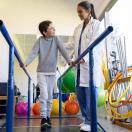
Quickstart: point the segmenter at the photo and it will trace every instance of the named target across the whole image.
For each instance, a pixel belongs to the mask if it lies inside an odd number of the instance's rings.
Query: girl
[[[82,52],[88,48],[91,43],[98,37],[100,28],[100,24],[99,20],[96,19],[96,14],[95,16],[94,8],[93,4],[92,4],[87,1],[83,1],[78,4],[77,9],[78,15],[83,22],[76,27],[74,32],[72,45],[75,49],[75,58],[77,58]],[[90,129],[91,129],[89,124],[90,122],[90,96],[89,77],[89,54],[87,54],[79,63],[77,66],[77,75],[76,90],[77,96],[81,111],[84,122],[79,126],[81,127],[80,130],[85,131],[90,131]],[[94,51],[94,67],[93,69],[95,74],[94,75],[94,87],[97,91],[97,87],[100,86],[101,74],[101,66],[99,58],[101,58],[97,55],[99,55],[99,49],[98,51],[96,47]],[[74,62],[72,62],[72,65],[74,66],[77,64]]]

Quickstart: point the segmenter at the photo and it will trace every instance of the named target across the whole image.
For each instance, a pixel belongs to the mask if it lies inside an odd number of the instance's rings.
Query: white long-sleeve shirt
[[[91,19],[85,28],[82,34],[81,43],[81,53],[88,48],[93,41],[98,37],[101,32],[100,31],[100,21],[99,21],[95,19],[91,18]],[[97,87],[101,85],[101,77],[102,73],[101,66],[102,61],[101,60],[101,51],[100,46],[96,46],[93,51],[94,57],[94,65],[93,69],[94,73],[94,85]],[[85,62],[84,64],[80,64],[80,86],[83,87],[89,87],[89,54],[88,54],[82,58],[86,61]],[[81,23],[75,28],[73,38],[71,42],[68,43],[70,44],[69,46],[74,48],[75,56],[75,60],[78,56],[78,50],[79,40],[82,28],[83,28],[83,23]]]

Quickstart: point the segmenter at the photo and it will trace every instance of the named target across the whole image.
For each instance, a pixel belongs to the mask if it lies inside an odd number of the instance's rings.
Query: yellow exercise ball
[[[52,107],[51,114],[53,116],[58,116],[59,114],[59,99],[53,99],[52,103]],[[62,113],[64,113],[65,106],[63,102],[62,103]]]

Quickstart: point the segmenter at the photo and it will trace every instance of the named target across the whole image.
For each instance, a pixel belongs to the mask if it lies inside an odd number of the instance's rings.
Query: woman
[[[96,14],[95,16],[94,8],[93,4],[92,4],[87,1],[83,1],[78,4],[77,9],[78,15],[83,22],[76,27],[74,32],[72,45],[75,49],[75,58],[77,58],[83,51],[87,49],[92,42],[98,37],[100,30],[100,24],[99,20],[96,19]],[[80,130],[85,131],[90,131],[91,127],[90,129],[90,95],[89,76],[89,54],[87,54],[79,63],[77,66],[77,75],[76,90],[77,96],[81,111],[84,122],[79,126],[81,127]],[[101,61],[99,56],[99,50],[96,49],[98,48],[95,48],[94,53],[94,67],[93,69],[95,74],[94,75],[94,84],[95,92],[100,85],[101,75]],[[72,62],[72,66],[74,66],[77,64],[74,62]]]

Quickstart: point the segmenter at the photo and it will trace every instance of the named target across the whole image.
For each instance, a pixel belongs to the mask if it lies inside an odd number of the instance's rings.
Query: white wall
[[[4,39],[1,33],[0,34],[0,82],[7,82],[8,78],[8,65],[9,53],[9,49],[8,45]]]
[[[132,58],[131,60],[132,52],[132,29],[131,31],[132,27],[132,14],[131,16],[132,8],[132,0],[128,0],[122,1],[124,0],[118,0],[118,1],[115,5],[110,12],[110,17],[111,21],[114,26],[114,27],[118,28],[118,29],[120,33],[120,34],[125,35],[126,39],[126,43],[127,57],[128,65],[132,65]]]
[[[64,35],[67,34],[72,34],[75,27],[80,21],[78,17],[77,18],[76,7],[76,3],[75,5],[71,4],[71,1],[63,0],[0,0],[0,16],[4,21],[9,28],[8,28],[11,32],[19,34],[36,34],[38,33],[38,29],[37,28],[39,23],[43,20],[49,19],[53,21],[56,27],[57,33],[58,34]]]
[[[0,18],[3,19],[6,24],[11,32],[18,34],[34,34],[38,33],[37,30],[38,25],[42,20],[49,19],[53,21],[55,25],[57,35],[72,35],[75,27],[76,26],[80,23],[80,21],[77,14],[77,5],[81,0],[0,0]],[[90,1],[93,3],[94,3],[97,16],[100,16],[102,12],[111,0],[88,0]]]

